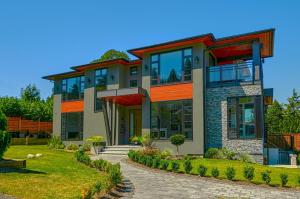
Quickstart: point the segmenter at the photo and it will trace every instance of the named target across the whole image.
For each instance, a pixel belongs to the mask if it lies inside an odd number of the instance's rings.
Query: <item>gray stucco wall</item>
[[[62,97],[60,93],[61,93],[61,82],[62,81],[58,80],[54,82],[54,88],[53,105],[53,135],[57,136],[61,136],[61,103]]]
[[[236,152],[241,152],[256,155],[260,156],[255,158],[262,161],[263,144],[261,139],[246,140],[236,139],[228,139],[227,132],[227,98],[230,97],[246,96],[261,95],[262,93],[261,85],[245,85],[243,86],[224,87],[212,88],[208,88],[206,95],[206,130],[207,148],[215,147],[218,148],[225,147]]]

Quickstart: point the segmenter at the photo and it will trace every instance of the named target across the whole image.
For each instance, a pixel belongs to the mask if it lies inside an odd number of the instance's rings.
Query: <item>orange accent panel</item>
[[[163,101],[167,101],[185,99],[192,99],[193,97],[193,84],[191,83],[183,83],[185,84],[180,84],[161,86],[151,87],[150,90],[150,96],[151,102]]]
[[[61,107],[61,111],[62,113],[69,112],[83,112],[84,108],[84,101],[82,100],[78,101],[76,101],[62,102]]]

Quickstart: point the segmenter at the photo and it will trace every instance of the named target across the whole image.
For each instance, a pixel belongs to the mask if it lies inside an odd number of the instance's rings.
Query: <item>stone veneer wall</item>
[[[256,161],[262,163],[263,159],[263,144],[261,139],[259,140],[255,139],[251,140],[231,139],[228,139],[227,132],[227,97],[233,97],[246,96],[261,95],[262,93],[261,85],[245,85],[243,86],[220,87],[216,88],[207,88],[206,99],[206,147],[209,148],[214,147],[218,148],[225,147],[236,152],[242,152],[246,153],[251,154]]]

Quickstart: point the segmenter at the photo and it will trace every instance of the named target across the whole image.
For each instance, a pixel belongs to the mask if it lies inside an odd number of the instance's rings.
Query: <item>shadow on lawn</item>
[[[21,173],[28,174],[48,174],[45,172],[36,171],[24,168],[23,169],[9,168],[0,168],[0,173],[18,173],[23,174]]]

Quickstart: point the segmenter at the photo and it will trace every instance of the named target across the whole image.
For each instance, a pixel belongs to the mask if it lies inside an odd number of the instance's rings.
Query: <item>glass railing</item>
[[[208,85],[212,85],[210,86],[217,85],[215,86],[222,84],[238,84],[242,82],[251,83],[258,79],[256,78],[255,80],[255,71],[252,63],[252,59],[244,62],[235,64],[230,64],[214,66],[211,66],[207,68],[207,75]]]

